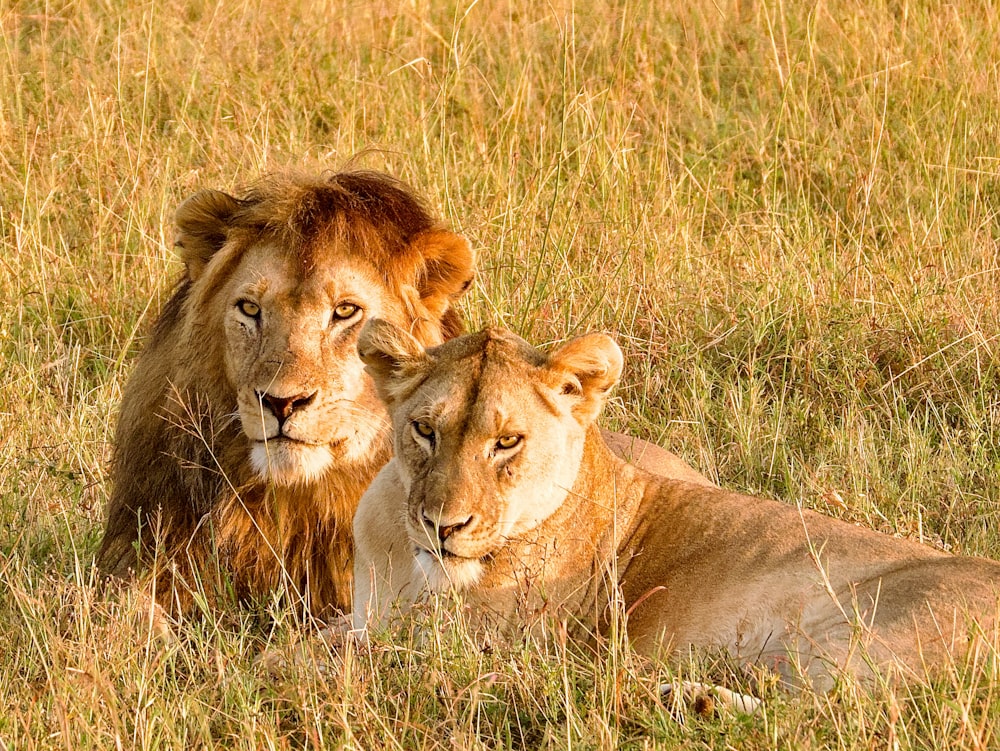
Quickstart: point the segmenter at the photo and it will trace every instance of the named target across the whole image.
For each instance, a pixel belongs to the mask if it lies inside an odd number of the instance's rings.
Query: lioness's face
[[[260,477],[282,485],[312,482],[329,467],[366,459],[383,446],[389,425],[383,409],[356,353],[358,332],[366,318],[377,316],[403,323],[403,314],[396,296],[389,294],[373,270],[362,261],[333,253],[306,271],[293,257],[266,245],[245,250],[221,297],[227,377],[236,390],[237,410],[242,429],[251,442],[250,460]]]
[[[513,539],[525,538],[560,507],[577,476],[587,429],[603,405],[606,394],[621,372],[621,354],[614,342],[602,335],[580,338],[547,356],[510,334],[488,330],[424,351],[404,333],[376,321],[367,328],[358,347],[391,411],[396,459],[408,498],[406,523],[418,565],[423,569],[431,586],[469,587],[478,580],[489,560]]]
[[[395,448],[408,488],[408,529],[418,562],[432,583],[464,585],[478,581],[483,563],[509,540],[530,531],[559,507],[576,476],[584,431],[548,384],[537,384],[528,364],[494,359],[440,364],[415,395],[394,412]]]

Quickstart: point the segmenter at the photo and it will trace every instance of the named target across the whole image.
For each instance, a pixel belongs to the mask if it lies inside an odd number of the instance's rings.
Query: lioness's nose
[[[293,412],[306,406],[314,400],[316,393],[308,394],[302,394],[289,397],[279,397],[271,394],[258,392],[258,396],[262,404],[266,406],[272,413],[278,421],[279,431],[287,419]]]
[[[469,515],[461,519],[455,520],[449,520],[444,523],[440,523],[446,520],[441,520],[435,521],[425,513],[424,518],[425,523],[431,528],[437,530],[437,535],[440,542],[443,543],[454,533],[469,525],[473,517]]]

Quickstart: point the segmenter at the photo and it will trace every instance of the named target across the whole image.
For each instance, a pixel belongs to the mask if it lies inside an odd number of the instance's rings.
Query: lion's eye
[[[518,445],[522,439],[521,435],[509,435],[501,436],[496,443],[496,447],[500,449],[511,449]]]
[[[260,306],[250,300],[240,300],[236,305],[241,313],[251,318],[257,318],[260,314]]]
[[[342,303],[335,307],[333,313],[335,319],[342,320],[346,320],[354,316],[359,310],[359,306],[352,303]]]
[[[434,437],[435,433],[434,428],[428,423],[419,420],[413,422],[413,428],[417,434],[426,439],[430,439]]]

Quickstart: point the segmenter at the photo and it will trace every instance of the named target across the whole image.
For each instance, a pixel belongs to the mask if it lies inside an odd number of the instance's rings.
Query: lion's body
[[[432,345],[456,334],[461,325],[450,303],[470,284],[474,260],[465,240],[440,228],[403,185],[373,173],[344,173],[320,178],[282,174],[262,183],[241,200],[211,190],[195,195],[177,211],[178,239],[188,272],[163,310],[125,391],[117,426],[107,526],[97,562],[104,573],[121,577],[135,571],[152,571],[158,602],[173,611],[185,609],[196,586],[214,598],[222,589],[243,598],[259,597],[282,585],[304,596],[312,612],[322,615],[349,606],[352,555],[351,520],[360,494],[389,455],[387,418],[356,355],[356,335],[367,316],[387,317]]]
[[[356,629],[386,620],[397,602],[404,607],[431,592],[457,589],[478,620],[518,632],[549,617],[564,619],[581,639],[605,631],[611,619],[626,613],[629,640],[644,653],[668,657],[694,649],[723,650],[741,661],[768,665],[792,682],[803,679],[823,687],[841,669],[866,678],[872,665],[923,673],[927,667],[941,667],[968,646],[972,618],[986,635],[993,635],[1000,589],[1000,564],[988,560],[953,556],[912,541],[893,538],[787,505],[649,474],[621,461],[608,450],[593,422],[621,368],[620,352],[610,339],[596,335],[575,340],[547,357],[507,335],[485,332],[426,351],[380,327],[362,334],[359,347],[390,410],[396,432],[395,456],[364,494],[354,522],[357,548],[354,614]]]

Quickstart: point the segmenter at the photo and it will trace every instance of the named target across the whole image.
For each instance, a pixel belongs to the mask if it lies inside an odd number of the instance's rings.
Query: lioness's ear
[[[599,333],[590,333],[574,339],[552,352],[548,358],[548,367],[557,377],[557,387],[562,395],[574,400],[573,412],[581,424],[587,424],[595,419],[605,404],[611,389],[618,383],[623,367],[623,355],[617,343],[607,335]]]
[[[415,375],[428,360],[426,353],[422,345],[406,331],[384,320],[378,319],[369,319],[362,328],[358,340],[358,352],[368,374],[372,377],[380,398],[388,404],[399,398],[409,391],[408,386]]]
[[[423,259],[423,270],[418,274],[417,287],[422,303],[435,319],[441,319],[452,303],[470,287],[474,277],[475,256],[467,240],[461,236],[446,230],[431,230],[418,234],[410,243]]]
[[[175,243],[181,250],[181,255],[186,265],[189,278],[193,281],[199,277],[213,255],[220,249],[227,239],[230,219],[241,204],[237,199],[223,192],[214,190],[204,190],[195,194],[182,203],[175,215],[175,222],[178,232]]]

